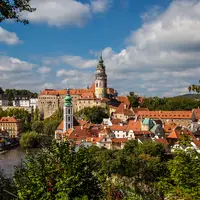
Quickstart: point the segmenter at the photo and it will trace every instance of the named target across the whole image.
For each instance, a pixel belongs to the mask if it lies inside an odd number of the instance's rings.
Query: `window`
[[[68,118],[68,121],[70,121],[70,115]]]
[[[68,109],[68,114],[70,114],[70,109]]]
[[[68,129],[70,129],[70,124],[68,124]]]
[[[98,87],[98,83],[96,83],[96,87]]]

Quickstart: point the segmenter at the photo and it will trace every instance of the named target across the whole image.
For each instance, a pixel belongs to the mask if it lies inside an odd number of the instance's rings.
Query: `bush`
[[[44,123],[41,121],[34,121],[31,126],[32,131],[34,131],[38,133],[43,133],[44,131]]]
[[[22,134],[22,136],[20,140],[20,146],[25,149],[32,148],[33,148],[37,147],[40,143],[41,137],[37,132],[33,131],[31,132],[27,132]]]

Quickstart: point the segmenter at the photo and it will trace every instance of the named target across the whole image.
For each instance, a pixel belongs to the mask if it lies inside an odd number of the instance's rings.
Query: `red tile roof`
[[[143,131],[139,130],[141,131],[134,131],[134,134],[137,135],[146,135],[151,134],[149,135],[153,134],[155,134],[150,131]]]
[[[127,125],[127,129],[125,130],[130,131],[131,130],[136,131],[140,131],[141,129],[141,122],[140,121],[136,121],[136,122],[133,120],[129,120],[128,124]]]
[[[124,126],[113,124],[115,125],[110,126],[110,129],[113,131],[126,131],[127,127],[127,125],[122,125]]]
[[[110,108],[115,109],[115,112],[113,113],[118,114],[123,114],[129,116],[134,116],[134,114],[132,110],[128,109],[128,107],[125,103],[121,103],[117,106],[110,106]]]
[[[140,117],[142,117],[156,119],[191,119],[192,117],[192,111],[138,111],[139,118]]]
[[[112,119],[111,121],[113,125],[116,124],[118,124],[119,125],[121,121],[120,119]]]
[[[3,117],[0,119],[0,123],[16,123],[21,121],[19,120],[14,117]]]
[[[129,108],[130,104],[129,100],[127,96],[118,96],[118,100],[122,103],[126,104]]]
[[[124,143],[128,142],[128,139],[126,138],[113,138],[112,141],[112,143]]]
[[[188,129],[180,127],[176,127],[178,128],[175,128],[167,138],[168,139],[179,139],[181,138],[181,134],[184,134],[189,136],[195,144],[197,146],[200,148],[200,141],[196,139],[196,138]]]
[[[93,92],[84,92],[81,94],[81,98],[84,99],[95,99],[95,96]]]
[[[158,138],[160,139],[155,139],[155,142],[160,143],[164,145],[168,145],[169,144],[167,140],[164,138]]]
[[[147,108],[139,108],[133,107],[135,108],[132,108],[134,112],[134,113],[138,113],[140,111],[149,111],[149,109]]]

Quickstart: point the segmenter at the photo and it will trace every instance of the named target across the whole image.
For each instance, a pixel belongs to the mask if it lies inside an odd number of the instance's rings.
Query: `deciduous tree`
[[[17,21],[17,22],[21,22],[25,24],[28,24],[28,20],[21,17],[21,13],[25,11],[26,12],[32,12],[36,10],[35,8],[32,8],[30,4],[31,0],[0,0],[0,22],[1,22],[6,19],[13,19]]]

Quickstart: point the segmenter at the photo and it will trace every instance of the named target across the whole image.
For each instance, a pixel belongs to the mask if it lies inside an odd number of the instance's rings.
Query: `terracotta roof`
[[[119,125],[121,121],[120,119],[112,119],[111,121],[113,125],[116,124],[118,124]]]
[[[127,127],[127,125],[122,125],[124,126],[113,124],[115,125],[110,126],[110,129],[113,131],[126,131]]]
[[[112,143],[124,143],[128,142],[128,139],[126,138],[113,138],[112,141]]]
[[[160,139],[155,139],[155,142],[160,143],[164,145],[168,145],[169,144],[167,140],[164,138],[158,138]]]
[[[78,122],[74,116],[73,119],[73,126],[75,126],[82,125],[80,124],[81,120],[79,121]],[[63,127],[64,121],[63,119],[59,125],[56,130],[63,130]],[[83,124],[85,122],[84,120]]]
[[[81,94],[81,98],[84,99],[94,99],[95,97],[94,93],[92,92],[84,92]]]
[[[98,132],[100,133],[98,134],[102,134],[106,135],[113,132],[112,131],[110,128],[104,128]]]
[[[133,120],[129,120],[128,124],[127,125],[127,129],[125,130],[130,131],[131,130],[136,131],[140,131],[141,129],[141,122],[140,121],[136,121],[136,122]]]
[[[138,115],[141,117],[156,119],[184,119],[191,119],[192,117],[192,111],[138,111]]]
[[[122,103],[126,104],[129,108],[130,104],[129,100],[127,96],[118,96],[118,100]]]
[[[16,123],[21,121],[19,120],[14,117],[2,117],[0,121],[0,123]]]
[[[42,95],[66,95],[67,93],[67,91],[65,89],[61,90],[50,89],[46,89],[44,90],[39,94]],[[80,95],[85,92],[90,92],[89,89],[70,89],[70,95],[76,95],[74,94]]]
[[[89,91],[90,91],[94,93],[95,91],[95,83],[94,83],[90,86]]]
[[[200,141],[196,139],[196,138],[188,129],[180,127],[175,128],[172,132],[167,138],[170,139],[180,139],[182,133],[183,134],[190,136],[192,140],[195,144],[196,146],[200,147]]]
[[[137,113],[139,111],[149,111],[149,109],[147,108],[138,108],[135,107],[131,109],[135,112],[133,113]]]
[[[96,142],[98,142],[100,138],[98,137],[87,137],[86,140],[88,142],[93,142],[91,143],[96,144]]]
[[[68,134],[68,139],[79,140],[86,140],[87,137],[93,137],[93,136],[89,130],[81,127],[82,126],[77,126],[72,130],[71,134]],[[69,130],[66,132],[69,133]]]
[[[177,124],[175,123],[165,123],[163,129],[164,127],[164,131],[167,133],[171,132],[175,127],[176,129]]]
[[[123,114],[129,116],[134,116],[134,114],[132,110],[128,109],[128,107],[125,103],[121,103],[117,106],[110,106],[110,108],[115,109],[115,112],[113,113],[118,114]]]
[[[150,131],[143,131],[139,130],[141,131],[134,131],[134,134],[137,135],[142,135],[153,134],[155,134]]]

